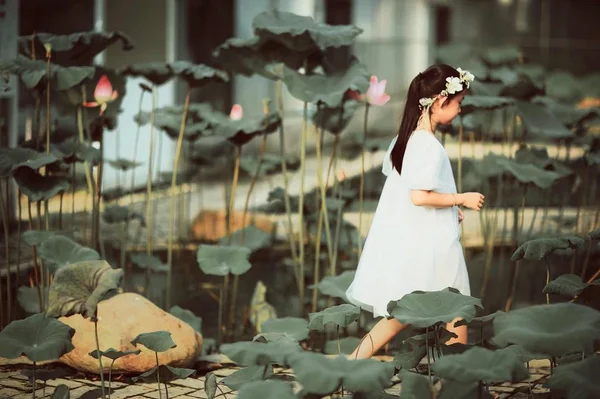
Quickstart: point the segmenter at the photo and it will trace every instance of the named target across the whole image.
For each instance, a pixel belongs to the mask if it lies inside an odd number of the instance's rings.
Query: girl
[[[354,279],[346,293],[350,302],[373,313],[375,317],[384,316],[363,339],[350,358],[369,358],[407,326],[392,318],[388,319],[387,304],[417,290],[434,291],[453,286],[465,295],[470,295],[469,279],[459,238],[459,225],[464,217],[459,205],[479,211],[484,204],[484,195],[475,192],[457,193],[450,162],[444,148],[434,135],[438,124],[449,124],[460,112],[460,105],[474,76],[467,71],[443,64],[432,66],[415,77],[409,87],[403,116],[398,135],[392,142],[384,160],[383,173],[387,176]],[[455,320],[445,327],[459,336],[453,342],[466,343],[466,326],[454,327]]]

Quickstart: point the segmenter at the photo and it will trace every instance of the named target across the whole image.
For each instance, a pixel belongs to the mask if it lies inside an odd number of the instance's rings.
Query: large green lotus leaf
[[[30,246],[39,246],[46,240],[52,237],[59,235],[65,235],[71,232],[67,230],[44,231],[34,230],[28,230],[21,235],[25,243]]]
[[[592,231],[587,234],[590,240],[600,240],[600,228],[598,228]]]
[[[29,201],[35,202],[47,200],[62,192],[66,192],[70,186],[68,179],[58,176],[43,176],[36,171],[27,167],[21,167],[13,171],[14,178],[23,194],[28,197]]]
[[[561,71],[550,72],[546,77],[545,86],[547,95],[550,97],[563,102],[570,103],[577,101],[581,98],[583,93],[583,82],[568,72]]]
[[[18,41],[19,53],[29,58],[33,58],[34,53],[37,57],[42,57],[46,52],[45,45],[50,45],[52,52],[52,58],[58,57],[61,60],[75,63],[84,64],[90,63],[96,55],[102,52],[114,43],[121,42],[121,46],[122,50],[128,51],[134,48],[134,44],[130,38],[124,33],[119,31],[114,32],[92,31],[87,32],[80,32],[64,35],[56,35],[48,33],[36,33],[32,35],[19,36]]]
[[[19,304],[23,310],[30,314],[38,313],[42,312],[40,305],[40,300],[39,296],[38,287],[21,286],[18,290],[17,295],[17,300]],[[48,292],[47,287],[41,294],[45,296]]]
[[[400,343],[400,344],[396,354],[394,357],[393,361],[397,368],[407,370],[411,369],[416,367],[420,362],[427,354],[427,350],[426,346],[418,345],[407,341]],[[370,342],[366,341],[363,341],[363,345],[370,345]]]
[[[573,132],[566,128],[566,126],[557,119],[553,112],[541,105],[532,102],[518,101],[516,104],[518,113],[522,119],[528,136],[532,138],[549,139],[555,140],[569,138],[573,136]]]
[[[523,57],[522,51],[518,48],[514,46],[500,46],[486,49],[481,55],[482,58],[488,65],[495,66],[515,64]]]
[[[123,351],[117,350],[113,348],[110,348],[104,351],[100,351],[100,355],[103,357],[106,357],[112,360],[116,360],[122,357],[130,355],[137,355],[141,353],[141,350],[137,349],[138,350],[129,350]],[[98,360],[98,352],[95,350],[91,352],[88,355]]]
[[[197,259],[200,269],[205,273],[211,275],[224,276],[230,273],[236,275],[241,275],[247,272],[251,267],[249,260],[251,250],[245,247],[237,246],[231,246],[209,245],[204,244],[200,246],[197,252]]]
[[[144,164],[140,162],[135,162],[127,159],[119,158],[120,159],[112,160],[105,160],[110,166],[116,169],[118,169],[124,172],[129,171],[127,170],[138,168],[136,167],[140,166]]]
[[[332,47],[336,48],[351,45],[356,37],[364,31],[354,25],[330,25],[317,22],[311,17],[297,15],[292,13],[274,10],[258,14],[254,19],[252,24],[256,35],[264,41],[274,41],[282,44],[290,50],[305,51],[309,49],[318,49],[322,51]]]
[[[508,174],[523,184],[533,184],[539,188],[544,189],[550,188],[562,175],[553,171],[543,169],[531,164],[525,164],[519,163],[505,157],[499,157],[498,162],[503,169],[505,174]]]
[[[57,271],[50,287],[49,293],[47,314],[52,317],[59,317],[80,314],[84,317],[95,317],[98,303],[117,294],[123,277],[123,269],[114,269],[104,260],[94,260],[75,263],[61,268]]]
[[[159,368],[155,367],[148,371],[137,376],[132,377],[133,382],[142,381],[148,383],[153,383],[157,381],[157,373],[158,375],[158,379],[161,383],[165,383],[180,379],[185,379],[193,375],[195,375],[196,371],[195,369],[177,368],[165,365],[160,365],[157,367]]]
[[[272,365],[266,365],[264,366],[252,366],[246,367],[236,371],[232,374],[224,378],[221,383],[233,390],[239,390],[243,386],[248,383],[254,381],[258,381],[267,379],[273,376],[273,369]]]
[[[125,222],[128,220],[138,219],[143,227],[145,224],[145,216],[140,213],[132,211],[131,210],[131,214],[128,206],[115,205],[111,205],[106,207],[102,213],[102,217],[105,222],[111,224]]]
[[[515,261],[523,259],[532,260],[542,260],[552,252],[557,250],[576,249],[582,247],[584,243],[584,240],[578,237],[572,236],[567,236],[565,237],[539,238],[525,242],[513,253],[511,260]]]
[[[249,38],[251,39],[231,38],[220,45],[212,54],[222,68],[230,72],[237,73],[249,77],[257,74],[269,79],[274,80],[279,79],[278,75],[274,72],[270,66],[272,62],[259,51],[260,38],[256,37]]]
[[[400,372],[398,376],[402,382],[401,384],[400,399],[433,399],[433,392],[429,378],[427,376],[411,372]]]
[[[93,165],[98,164],[101,160],[101,152],[97,149],[89,145],[80,142],[79,138],[72,136],[56,144],[51,144],[51,149],[57,153],[67,163],[82,162],[86,161]]]
[[[309,315],[309,321],[308,328],[312,330],[324,331],[329,323],[339,327],[346,327],[358,320],[360,313],[360,308],[350,304],[343,304],[341,305],[333,306],[325,309],[319,312],[311,313]]]
[[[261,177],[275,173],[281,170],[281,156],[274,154],[263,154],[263,159],[257,158],[255,154],[243,155],[240,159],[240,169],[246,172],[250,176],[255,176],[258,169],[258,176]],[[286,165],[291,161],[285,159]]]
[[[133,264],[142,269],[150,270],[154,272],[164,272],[168,271],[168,265],[164,264],[158,256],[151,254],[141,253],[137,254],[131,255],[131,260]]]
[[[587,306],[571,303],[558,303],[549,305],[537,305],[505,313],[497,316],[494,321],[494,336],[493,341],[495,345],[502,347],[512,344],[517,344],[532,353],[539,353],[557,357],[570,353],[579,352],[592,353],[594,344],[600,337],[600,312]]]
[[[194,64],[188,61],[176,61],[168,65],[172,70],[191,87],[198,88],[210,83],[224,83],[230,80],[227,73],[202,64]]]
[[[499,68],[491,69],[489,73],[489,78],[494,81],[499,81],[505,86],[511,86],[516,84],[519,80],[519,76],[517,72],[510,68],[504,66]]]
[[[59,384],[55,389],[50,399],[70,399],[70,392],[68,386],[64,384]]]
[[[468,325],[469,327],[476,328],[480,329],[492,323],[495,317],[499,314],[503,313],[503,311],[499,310],[495,312],[484,316],[474,318],[468,323],[464,320],[460,320],[455,323],[456,327],[463,325]]]
[[[551,98],[543,96],[539,96],[532,99],[532,102],[542,105],[549,109],[554,115],[559,122],[568,127],[574,127],[594,118],[600,116],[600,110],[592,108],[586,109],[580,109],[573,106],[560,103]]]
[[[265,343],[276,342],[276,343],[297,345],[300,343],[291,335],[287,333],[280,333],[270,332],[268,333],[262,333],[258,334],[254,337],[252,341],[255,342]]]
[[[537,84],[543,85],[544,79],[545,81],[546,70],[544,67],[538,64],[528,63],[519,63],[512,66],[511,68],[519,74],[527,77]]]
[[[147,63],[142,63],[129,65],[117,70],[117,73],[123,76],[143,77],[155,85],[159,86],[167,82],[175,76],[175,72],[166,63],[154,62]]]
[[[100,255],[94,249],[83,246],[69,238],[61,235],[53,235],[42,242],[38,249],[39,256],[55,269],[59,269],[83,261],[95,261],[100,259]]]
[[[469,92],[474,95],[481,96],[499,96],[504,87],[502,83],[498,83],[482,82],[478,80],[474,80],[470,85]]]
[[[432,370],[439,376],[445,379],[466,383],[478,381],[489,383],[504,381],[509,381],[514,382],[521,381],[529,377],[529,373],[523,362],[512,351],[499,350],[493,351],[480,347],[475,346],[467,350],[461,354],[443,356],[432,365]]]
[[[600,374],[600,355],[596,354],[578,362],[557,367],[544,385],[550,388],[551,392],[556,393],[567,399],[591,399],[600,397],[600,384],[598,384],[598,377]]]
[[[27,167],[31,169],[36,170],[44,166],[49,165],[58,161],[57,157],[53,153],[48,154],[44,152],[40,152],[27,148],[6,148],[0,149],[0,177],[9,177],[11,172],[21,167]]]
[[[350,336],[346,337],[327,341],[324,346],[324,350],[323,350],[325,354],[350,354],[358,347],[361,342],[360,338]]]
[[[138,343],[149,349],[156,352],[164,352],[168,350],[177,346],[171,337],[171,333],[167,331],[154,331],[156,332],[143,333],[138,335],[131,343],[133,345],[137,347]]]
[[[527,350],[519,345],[511,345],[502,349],[504,351],[509,351],[513,353],[523,363],[529,362],[533,360],[545,359],[549,359],[551,356],[539,353],[533,353]]]
[[[393,364],[372,359],[365,359],[349,360],[344,357],[329,358],[321,354],[313,352],[302,352],[291,355],[289,359],[290,365],[303,389],[304,393],[320,395],[326,395],[336,391],[343,385],[344,389],[354,392],[379,392],[390,386],[390,381],[394,373],[394,368]]]
[[[289,335],[297,341],[301,341],[307,339],[309,333],[308,322],[306,319],[293,317],[284,317],[282,318],[272,319],[264,321],[261,325],[261,331],[265,333],[283,333]]]
[[[247,143],[255,137],[261,134],[269,134],[277,131],[281,124],[281,119],[277,112],[272,112],[266,115],[256,118],[243,118],[239,120],[234,120],[222,114],[213,111],[212,115],[204,115],[215,124],[215,134],[225,138],[237,146],[241,146]]]
[[[343,271],[340,275],[334,276],[326,276],[318,283],[316,287],[322,295],[325,295],[333,297],[340,298],[347,302],[346,292],[348,288],[352,282],[354,278],[356,271],[351,270],[349,271]],[[315,285],[312,285],[308,288],[313,289]]]
[[[493,399],[494,397],[478,382],[466,384],[462,382],[450,381],[444,381],[438,396],[437,399]]]
[[[191,143],[189,155],[189,158],[192,163],[197,166],[208,166],[215,165],[219,160],[231,158],[235,149],[235,145],[225,138],[224,137],[208,136],[197,142]]]
[[[440,326],[437,330],[431,329],[422,334],[414,335],[407,338],[405,342],[409,343],[415,346],[434,346],[436,342],[436,334],[437,336],[437,340],[440,344],[444,344],[451,339],[457,337],[456,334],[451,332],[445,328]]]
[[[71,340],[75,332],[71,327],[51,317],[48,317],[42,313],[38,313],[21,320],[13,321],[0,332],[0,357],[4,358],[13,359],[24,355],[30,360],[34,362],[39,362],[59,359],[63,355],[74,349]]]
[[[568,297],[573,298],[577,296],[590,286],[594,285],[600,287],[600,280],[593,281],[592,283],[586,283],[582,281],[580,276],[573,274],[564,274],[553,280],[548,283],[543,290],[543,293],[550,294],[559,294]]]
[[[417,291],[403,296],[400,300],[389,302],[387,309],[388,313],[403,323],[411,324],[415,328],[426,328],[437,324],[450,322],[457,318],[463,318],[468,322],[476,316],[476,307],[482,308],[481,300],[469,296],[463,295],[452,289],[444,289],[446,290],[427,292]]]
[[[287,87],[291,95],[300,100],[311,103],[323,103],[327,106],[332,107],[339,105],[341,99],[349,89],[360,92],[365,92],[369,86],[369,75],[364,65],[357,62],[354,62],[344,71],[329,75],[314,74],[312,75],[305,75],[288,68],[284,70],[283,80]]]
[[[288,362],[290,354],[301,352],[302,348],[297,344],[286,342],[272,342],[266,343],[242,341],[231,344],[221,344],[220,351],[236,363],[242,365],[261,365],[276,364],[284,366],[289,364]]]
[[[584,157],[586,164],[591,165],[600,165],[600,153],[596,153],[591,151],[589,151],[585,153]]]
[[[50,74],[47,73],[47,65],[45,61],[41,60],[32,60],[26,57],[19,55],[16,59],[0,61],[0,73],[6,73],[19,76],[24,85],[29,89],[44,88],[48,77],[51,79],[51,87],[60,91],[65,91],[81,84],[85,79],[89,79],[93,77],[95,73],[95,67],[79,67],[73,66],[69,67],[65,67],[54,64],[50,64]]]
[[[497,109],[505,107],[510,105],[514,105],[515,101],[513,98],[507,97],[491,96],[471,95],[467,95],[464,99],[461,105],[461,114],[465,115],[481,109],[488,110]]]
[[[360,102],[353,100],[348,100],[340,104],[329,106],[320,105],[312,117],[313,122],[319,129],[323,129],[333,134],[339,134],[344,130],[351,120],[359,106]]]
[[[178,139],[182,120],[182,114],[176,114],[171,112],[170,110],[159,109],[154,112],[154,126],[163,131],[170,137],[173,139]],[[210,131],[211,125],[206,121],[194,121],[190,115],[188,115],[183,135],[184,139],[191,142],[196,140],[203,135],[213,134]],[[134,120],[141,125],[144,125],[151,122],[151,112],[141,112],[134,117]]]
[[[536,147],[523,145],[515,152],[515,161],[519,164],[530,164],[542,169],[552,171],[558,174],[560,178],[566,177],[574,173],[572,169],[568,167],[563,163],[555,159],[549,158],[546,148],[542,147]]]
[[[239,230],[238,230],[231,234],[230,238],[226,236],[222,238],[219,242],[221,245],[225,245],[229,244],[248,248],[253,252],[269,246],[272,241],[272,235],[258,228],[255,225],[251,224],[244,228]],[[251,215],[247,217],[251,222]]]
[[[213,373],[208,373],[205,378],[204,386],[204,390],[207,395],[208,399],[214,399],[217,389],[218,385],[215,374]]]
[[[202,318],[197,316],[192,312],[190,310],[184,309],[176,305],[171,308],[169,312],[174,316],[183,321],[192,327],[197,332],[201,333],[202,329]]]
[[[237,397],[239,399],[297,399],[297,397],[294,393],[291,385],[283,381],[270,380],[268,381],[252,381],[245,384],[240,390]]]

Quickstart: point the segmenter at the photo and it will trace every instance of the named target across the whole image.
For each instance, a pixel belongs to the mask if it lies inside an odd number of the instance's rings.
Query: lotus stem
[[[576,227],[575,234],[579,234],[580,230],[580,219],[581,209],[583,205],[585,196],[585,189],[588,185],[589,171],[589,166],[586,162],[583,177],[583,183],[581,187],[581,192],[578,203],[577,207],[576,218]]]
[[[229,202],[229,230],[228,228],[229,236],[228,236],[230,244],[231,242],[231,236],[233,227],[232,218],[233,213],[234,213],[236,193],[239,180],[239,174],[242,151],[242,147],[238,145],[236,148],[234,172],[232,181],[231,192]],[[233,285],[229,302],[229,323],[231,328],[233,329],[235,318],[235,306],[237,299],[237,291],[239,283],[239,275],[233,275]]]
[[[258,179],[263,161],[264,155],[266,148],[267,135],[264,133],[259,152],[259,158],[257,168],[255,173],[252,177],[250,185],[245,201],[243,213],[242,224],[244,227],[246,224],[246,218],[249,207],[249,204],[252,192],[254,189]],[[242,230],[241,239],[242,244],[245,237],[245,232],[246,231]]]
[[[114,363],[116,359],[112,359],[109,369],[108,386],[108,398],[111,399],[111,390],[112,374],[112,370]]]
[[[37,390],[36,383],[36,363],[37,362],[33,361],[33,371],[32,380],[33,388],[32,395],[33,399],[35,399],[36,395],[36,388]]]
[[[528,186],[525,184],[523,188],[522,198],[521,205],[521,217],[519,225],[519,237],[522,238],[522,236],[524,228],[525,205],[526,195]]]
[[[71,166],[71,227],[73,228],[75,225],[75,198],[76,176],[76,169],[75,164],[74,162]]]
[[[93,316],[95,339],[97,351],[98,360],[99,364],[99,369],[101,382],[101,386],[102,398],[105,398],[105,390],[104,375],[104,371],[102,361],[102,355],[100,349],[98,333],[98,318],[96,314],[95,316]]]
[[[527,239],[530,239],[532,236],[535,223],[539,209],[539,206],[536,205],[534,208],[534,211],[530,225],[527,235]]]
[[[189,85],[186,93],[182,118],[181,124],[176,147],[170,191],[170,211],[169,216],[168,239],[167,265],[166,288],[166,309],[171,309],[171,292],[172,278],[173,256],[173,241],[175,218],[175,201],[177,182],[177,174],[182,148],[184,134],[190,102],[191,92],[191,88]]]
[[[163,383],[163,384],[165,388],[166,395],[166,399],[169,399],[168,390],[168,386],[166,382]]]
[[[135,184],[135,167],[131,169],[130,199],[128,207],[128,214],[123,229],[123,240],[121,246],[120,260],[121,268],[126,272],[125,263],[126,263],[127,246],[129,233],[129,225],[132,213],[133,213],[134,198]],[[140,132],[141,128],[141,123],[137,123],[137,127],[134,142],[133,162],[136,163],[138,149]],[[142,90],[140,94],[138,109],[138,118],[141,114],[144,94],[146,90]],[[124,280],[126,277],[126,273],[124,275]]]
[[[17,249],[16,272],[15,286],[19,288],[19,281],[21,258],[21,228],[22,212],[21,193],[20,189],[17,189],[17,202],[18,206],[17,229]],[[14,303],[15,307],[14,310],[16,315],[17,310],[16,306],[17,302]]]
[[[149,257],[152,252],[153,229],[152,210],[152,170],[154,143],[154,125],[156,101],[156,89],[154,84],[152,87],[152,104],[150,118],[149,158],[148,162],[146,191],[147,195],[146,206],[146,253]]]
[[[359,260],[361,255],[362,249],[362,238],[361,234],[362,228],[363,206],[364,198],[365,164],[365,151],[366,143],[368,136],[368,115],[370,106],[368,102],[365,105],[365,109],[363,131],[363,137],[361,153],[361,173],[360,177],[359,200],[359,211],[358,231],[357,233],[358,237],[357,252]]]
[[[287,171],[287,167],[285,149],[284,119],[284,107],[282,91],[283,82],[279,79],[276,84],[276,94],[279,116],[281,121],[279,129],[279,138],[280,143],[279,148],[280,152],[282,173],[284,185],[284,203],[286,212],[287,228],[292,259],[296,262],[296,279],[300,280],[300,273],[299,269],[302,267],[298,261],[298,254],[295,243],[295,238],[291,215],[291,207],[289,195],[289,181]]]
[[[158,352],[155,351],[155,357],[157,366],[156,367],[157,385],[158,390],[159,394],[159,398],[162,399],[162,394],[160,388],[160,382],[159,369]]]
[[[304,102],[303,107],[303,114],[301,138],[301,159],[299,203],[298,213],[299,229],[299,255],[298,259],[299,267],[299,275],[298,286],[301,309],[304,305],[304,243],[304,190],[306,166],[306,146],[308,125],[307,108],[307,102]]]
[[[431,369],[431,362],[429,348],[428,343],[428,339],[429,327],[426,327],[425,340],[425,346],[427,355],[427,359],[428,377],[429,377],[431,384],[432,382]]]
[[[90,164],[86,161],[84,161],[84,170],[86,178],[87,186],[87,192],[84,197],[84,214],[82,230],[82,235],[85,241],[86,234],[87,214],[87,203],[88,199],[87,197],[88,193],[93,195],[93,189],[91,169]],[[79,137],[81,144],[85,143],[83,123],[83,110],[81,105],[77,109],[77,121]],[[73,176],[75,176],[75,172],[73,172]]]
[[[38,264],[37,250],[35,244],[32,248],[34,267],[34,274],[36,286],[38,290],[38,295],[40,310],[44,311],[42,293],[40,285],[40,279],[39,274],[40,268]],[[31,201],[28,197],[28,213],[29,229],[33,231],[33,221],[31,209]]]
[[[104,143],[103,138],[103,132],[100,138],[100,148],[101,160],[98,166],[98,172],[96,182],[95,190],[97,203],[95,207],[95,230],[97,242],[93,244],[99,248],[102,259],[106,259],[106,253],[104,243],[102,239],[102,233],[100,229],[100,210],[102,206],[102,187],[104,167],[103,156]]]
[[[59,230],[62,230],[63,226],[63,208],[64,192],[61,192],[59,195],[59,219],[58,223],[59,227],[58,226]]]
[[[8,217],[8,210],[5,204],[1,181],[0,183],[0,209],[2,216],[2,222],[4,233],[5,255],[5,259],[7,267],[7,323],[10,323],[11,319],[12,289],[11,288],[11,275],[10,252],[9,238]],[[0,326],[4,327],[4,319],[3,315],[4,311],[3,296],[2,288],[3,284],[0,283]]]
[[[550,266],[546,256],[545,255],[544,260],[546,268],[546,284],[547,286],[550,281]],[[548,292],[546,295],[546,303],[549,304],[550,304],[550,300]]]
[[[513,278],[511,286],[511,292],[509,297],[506,302],[505,306],[505,310],[506,312],[510,311],[514,298],[516,291],[517,284],[519,272],[520,270],[520,262],[522,262],[518,260],[515,264],[515,269]]]

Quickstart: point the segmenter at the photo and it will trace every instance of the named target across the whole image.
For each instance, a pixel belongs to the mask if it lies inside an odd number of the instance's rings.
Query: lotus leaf
[[[46,231],[33,230],[29,230],[23,233],[22,237],[26,244],[30,246],[39,246],[46,240],[52,237],[59,235],[65,235],[62,233],[70,233],[66,230]]]
[[[106,160],[107,163],[112,167],[116,169],[118,169],[124,172],[128,171],[128,170],[137,168],[139,166],[144,165],[140,162],[135,162],[130,160],[119,158],[120,159],[112,160]]]
[[[600,356],[596,354],[578,362],[557,367],[554,372],[547,381],[545,385],[550,388],[552,392],[559,393],[568,399],[590,399],[600,397],[600,386],[598,383],[598,375],[600,375]]]
[[[429,378],[427,376],[409,372],[401,372],[399,375],[402,381],[400,395],[400,399],[433,399],[433,392]]]
[[[555,139],[563,139],[572,137],[574,133],[569,130],[556,118],[552,112],[543,106],[531,102],[519,101],[516,105],[520,116],[527,131],[527,134],[537,138]]]
[[[238,120],[234,120],[215,113],[211,116],[205,115],[216,125],[215,130],[217,135],[224,137],[234,145],[241,146],[247,143],[255,137],[261,134],[267,134],[275,132],[280,127],[281,119],[277,113],[273,112],[257,118],[245,118]]]
[[[500,81],[503,85],[508,86],[512,86],[518,83],[519,79],[519,74],[514,70],[505,66],[490,70],[489,75],[490,79],[496,81]]]
[[[514,382],[521,381],[529,377],[529,373],[523,362],[512,351],[499,350],[493,351],[480,347],[475,346],[467,350],[461,354],[444,356],[436,361],[432,366],[432,370],[439,376],[446,379],[466,383],[478,381],[489,383],[504,381],[509,381]]]
[[[316,287],[322,295],[325,295],[333,297],[340,298],[347,302],[348,300],[345,293],[353,280],[356,272],[354,271],[345,271],[340,274],[336,276],[327,276],[322,279],[316,286]],[[314,288],[314,286],[310,286],[309,288]]]
[[[258,381],[270,378],[273,374],[273,367],[270,365],[266,365],[264,366],[251,366],[243,368],[224,378],[221,382],[228,387],[233,390],[238,390],[247,383],[254,381]]]
[[[585,241],[579,237],[571,236],[566,237],[540,238],[528,241],[522,244],[512,255],[511,260],[515,261],[523,259],[532,260],[541,260],[547,257],[551,253],[557,250],[576,249],[582,247]]]
[[[70,392],[68,386],[64,384],[59,384],[55,389],[50,399],[70,399]]]
[[[547,293],[558,294],[572,298],[577,296],[590,286],[594,285],[600,287],[600,280],[593,281],[592,283],[584,283],[579,276],[572,274],[566,274],[560,276],[554,280],[549,282],[543,290],[543,293]]]
[[[155,85],[159,86],[165,83],[174,77],[175,75],[174,71],[170,68],[168,64],[156,62],[148,62],[150,63],[145,63],[129,65],[116,71],[121,75],[126,76],[143,77]]]
[[[32,35],[20,36],[18,39],[19,52],[29,58],[34,58],[33,55],[37,54],[38,56],[46,54],[45,45],[50,45],[53,54],[53,58],[58,55],[62,59],[83,64],[92,62],[94,57],[105,50],[113,43],[120,41],[122,50],[128,51],[134,48],[134,44],[130,38],[124,33],[119,31],[114,32],[92,31],[87,32],[79,32],[66,35],[56,35],[48,33],[36,33]]]
[[[406,341],[401,343],[395,356],[394,357],[393,361],[397,368],[402,369],[408,370],[416,367],[420,362],[427,354],[427,347],[419,345]],[[363,342],[363,344],[369,344],[369,342]]]
[[[265,55],[260,52],[260,40],[257,36],[249,39],[233,38],[228,39],[215,50],[213,54],[219,64],[226,70],[249,77],[257,74],[272,80],[276,80],[280,77],[270,69],[270,63],[275,60],[269,60]]]
[[[594,343],[600,336],[600,312],[587,306],[571,303],[557,303],[549,305],[537,305],[505,313],[497,316],[494,321],[494,344],[500,347],[516,344],[533,353],[539,353],[557,357],[570,353],[579,352],[592,353]]]
[[[236,275],[241,275],[247,272],[251,267],[249,260],[251,250],[245,247],[237,246],[203,245],[199,247],[197,254],[197,260],[202,271],[207,274],[220,276],[224,276],[230,273]]]
[[[17,300],[22,309],[28,313],[33,314],[42,312],[40,305],[40,299],[38,289],[38,287],[21,286],[18,290],[17,295]],[[42,293],[44,299],[48,293],[48,289],[46,286]]]
[[[168,265],[164,264],[157,256],[150,254],[142,253],[144,254],[135,254],[131,256],[131,261],[137,266],[143,269],[147,269],[156,272],[164,272],[168,270]]]
[[[560,101],[569,102],[578,101],[582,96],[582,81],[578,79],[569,72],[561,71],[556,71],[548,74],[546,78],[545,85],[548,96]]]
[[[16,147],[18,148],[6,148],[0,149],[0,177],[6,177],[10,176],[10,173],[21,167],[26,167],[35,170],[59,161],[53,154],[48,154],[36,151],[32,149]]]
[[[52,369],[35,369],[35,379],[38,381],[45,381],[52,380],[60,378],[68,377],[71,373],[66,369],[62,368]],[[28,377],[29,382],[32,386],[33,384],[34,369],[24,369],[19,373],[22,375]]]
[[[44,200],[48,200],[61,192],[66,192],[70,186],[69,182],[66,178],[57,176],[43,176],[36,171],[27,167],[20,167],[13,172],[14,178],[23,194],[27,196],[30,201],[35,202]]]
[[[444,381],[437,399],[459,399],[457,398],[466,399],[493,399],[494,397],[485,389],[478,382],[466,384],[462,382],[448,381]]]
[[[310,313],[309,317],[310,321],[307,328],[314,330],[325,331],[326,325],[331,324],[341,327],[346,327],[358,320],[360,313],[360,308],[350,304],[344,304],[336,306],[330,307],[319,312],[314,313]]]
[[[330,25],[316,22],[312,17],[300,16],[292,13],[275,10],[258,14],[254,19],[252,24],[256,35],[263,41],[273,41],[283,45],[290,50],[303,51],[313,49],[323,51],[332,47],[336,48],[351,45],[356,37],[362,33],[362,29],[351,25]]]
[[[476,110],[482,110],[480,109],[489,110],[501,108],[515,104],[515,100],[509,97],[489,96],[473,95],[469,95],[464,98],[461,107],[461,114],[469,114]]]
[[[394,373],[394,368],[393,364],[370,359],[349,360],[344,357],[329,358],[321,354],[313,352],[301,352],[290,355],[289,361],[292,368],[305,393],[321,395],[329,394],[336,391],[343,385],[344,389],[354,392],[379,392],[391,385],[390,381]]]
[[[296,340],[301,341],[307,339],[309,334],[308,323],[305,319],[293,317],[284,317],[282,318],[271,319],[264,321],[261,325],[261,331],[265,333],[282,333],[287,334]]]
[[[192,312],[190,310],[184,309],[178,306],[174,306],[170,309],[169,313],[188,324],[197,332],[201,333],[202,329],[202,318],[197,316]]]
[[[220,346],[220,351],[236,363],[242,365],[266,365],[271,364],[288,365],[289,356],[294,353],[302,352],[302,348],[297,344],[282,341],[266,343],[242,341],[231,344],[224,344]]]
[[[0,332],[0,357],[11,359],[17,358],[23,355],[33,362],[39,362],[59,359],[63,355],[74,349],[71,340],[75,332],[71,327],[51,317],[38,313],[21,320],[13,321]]]
[[[347,100],[338,105],[328,106],[320,105],[312,117],[312,121],[318,128],[323,129],[333,134],[338,135],[345,129],[353,117],[359,106],[359,102],[354,100]]]
[[[125,206],[117,205],[113,205],[106,207],[102,213],[102,217],[105,222],[110,224],[117,223],[125,222],[128,220],[138,219],[143,227],[145,227],[145,216],[141,213],[130,211],[129,207]]]
[[[86,161],[93,165],[98,164],[101,160],[101,152],[97,149],[89,145],[83,143],[76,137],[72,136],[56,144],[51,144],[51,149],[59,154],[67,163],[82,162]]]
[[[123,351],[117,350],[113,348],[110,348],[104,351],[100,351],[100,355],[108,358],[112,360],[116,360],[122,357],[130,355],[138,355],[142,350],[129,350]],[[93,351],[88,354],[93,358],[98,359],[98,354],[96,350]]]
[[[177,115],[160,109],[155,111],[154,120],[154,126],[163,131],[174,140],[178,138],[181,126],[182,118],[181,114]],[[203,121],[195,122],[189,115],[184,130],[184,139],[188,141],[195,141],[200,137],[209,133],[211,126],[207,121]],[[149,123],[151,119],[150,112],[142,112],[134,117],[136,122],[142,125]]]
[[[217,383],[216,376],[212,373],[208,373],[205,378],[204,387],[204,391],[206,392],[208,399],[213,399],[215,396],[217,388]]]
[[[488,49],[482,53],[482,59],[488,64],[492,66],[497,66],[509,64],[514,64],[518,62],[523,56],[522,52],[519,48],[512,46],[499,46]]]
[[[238,394],[238,399],[297,399],[297,396],[293,392],[291,384],[281,381],[251,381],[244,385],[240,390]]]
[[[361,339],[355,337],[349,336],[351,337],[345,337],[338,340],[331,340],[326,342],[324,348],[324,353],[327,354],[339,354],[337,353],[346,354],[351,354],[355,349],[361,343]]]
[[[153,351],[158,352],[164,352],[177,346],[171,337],[171,333],[167,331],[154,331],[156,332],[144,333],[140,334],[130,343],[137,347],[138,343]]]
[[[222,245],[226,245],[228,243],[241,247],[245,247],[249,249],[253,252],[268,247],[272,241],[272,235],[258,228],[255,225],[251,224],[244,228],[231,233],[231,237],[224,237],[218,242]],[[251,220],[250,215],[249,218]]]
[[[274,342],[278,343],[285,344],[299,345],[299,342],[288,333],[260,333],[253,338],[253,342],[267,343]]]
[[[600,111],[597,109],[579,109],[573,106],[566,105],[558,102],[551,98],[543,96],[539,96],[532,99],[532,102],[545,106],[555,115],[558,121],[568,127],[574,127],[594,118],[600,116]]]
[[[47,312],[48,316],[55,317],[67,316],[78,313],[85,317],[96,317],[97,307],[99,302],[117,294],[123,277],[123,269],[114,269],[105,261],[93,260],[75,263],[58,269],[50,286]]]
[[[460,320],[455,323],[456,327],[463,325],[467,325],[473,328],[482,328],[492,323],[495,317],[499,314],[504,313],[500,309],[499,311],[483,316],[474,318],[468,323],[465,322],[465,320]]]
[[[587,164],[590,165],[600,165],[600,153],[596,153],[589,151],[585,153],[584,158]]]
[[[196,370],[192,369],[182,368],[177,368],[165,365],[160,365],[146,372],[141,374],[142,375],[132,377],[133,382],[142,381],[148,383],[157,381],[157,373],[158,375],[158,379],[161,383],[165,383],[180,379],[185,379],[195,374]]]
[[[369,75],[364,65],[354,61],[346,70],[329,75],[321,75],[317,74],[309,75],[304,75],[291,69],[287,68],[284,71],[283,79],[291,95],[299,100],[311,103],[322,103],[330,107],[338,106],[342,97],[350,90],[361,92],[365,92],[369,86]]]
[[[227,73],[202,64],[194,64],[187,61],[176,61],[168,65],[172,70],[191,87],[198,88],[210,83],[223,83],[229,80]]]
[[[468,322],[476,317],[476,307],[482,308],[481,300],[469,296],[463,295],[452,289],[449,288],[444,290],[428,292],[417,291],[403,296],[400,300],[389,302],[387,309],[388,313],[403,323],[410,324],[415,328],[426,328],[437,324],[450,322],[457,318],[465,319]]]
[[[38,252],[39,256],[51,265],[55,269],[59,269],[79,262],[88,261],[95,261],[100,259],[100,255],[93,249],[88,247],[83,246],[69,238],[61,235],[53,235],[44,240],[38,248]]]

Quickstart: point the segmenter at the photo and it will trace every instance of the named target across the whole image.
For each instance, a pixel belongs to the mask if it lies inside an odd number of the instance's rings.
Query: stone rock
[[[161,309],[141,295],[132,293],[123,293],[98,303],[98,331],[99,343],[101,351],[111,348],[122,351],[140,349],[141,353],[137,355],[131,355],[125,356],[115,361],[113,367],[113,373],[142,373],[156,366],[155,353],[139,344],[137,348],[131,344],[138,334],[164,330],[170,332],[173,340],[177,346],[164,352],[158,353],[158,360],[161,365],[169,365],[175,367],[190,367],[201,354],[203,341],[202,336],[189,325]],[[94,373],[99,373],[99,362],[88,354],[96,349],[94,323],[89,319],[84,319],[80,314],[58,319],[76,330],[72,340],[75,349],[61,357],[62,362],[78,370]],[[103,364],[104,372],[108,373],[111,360],[103,356]]]

